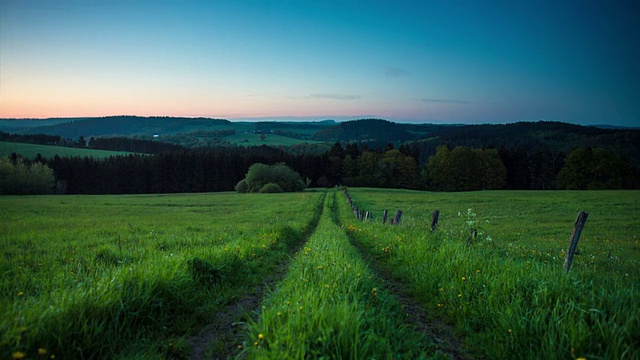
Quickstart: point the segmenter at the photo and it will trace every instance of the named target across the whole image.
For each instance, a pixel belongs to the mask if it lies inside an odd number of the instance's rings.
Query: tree
[[[0,158],[0,194],[47,194],[53,192],[55,184],[55,178],[53,172],[48,166],[38,162],[35,162],[29,165],[21,158],[16,158],[15,161],[10,158]]]
[[[565,165],[561,170],[558,176],[558,182],[561,188],[568,189],[592,190],[595,189],[619,189],[632,187],[633,181],[633,171],[629,164],[621,160],[610,151],[602,148],[579,148],[571,151],[565,158]]]
[[[385,166],[386,173],[387,186],[394,188],[407,188],[414,189],[418,188],[419,172],[415,159],[410,156],[405,155],[396,149],[390,149],[382,156],[382,161]]]
[[[428,169],[431,182],[431,186],[434,190],[447,191],[467,191],[487,189],[499,189],[504,186],[506,177],[506,169],[499,156],[497,150],[493,149],[471,149],[466,147],[458,146],[454,150],[450,150],[445,146],[439,146],[436,151],[436,154],[429,159]]]

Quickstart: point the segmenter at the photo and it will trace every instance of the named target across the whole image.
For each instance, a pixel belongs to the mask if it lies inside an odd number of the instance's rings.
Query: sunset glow
[[[97,116],[125,114],[145,116],[155,115],[244,119],[344,119],[378,117],[396,121],[448,123],[498,123],[528,120],[555,120],[583,124],[606,124],[636,126],[640,124],[640,64],[635,5],[631,2],[588,2],[562,1],[549,5],[514,2],[485,2],[415,1],[201,1],[81,1],[9,0],[0,2],[0,118],[32,118]]]

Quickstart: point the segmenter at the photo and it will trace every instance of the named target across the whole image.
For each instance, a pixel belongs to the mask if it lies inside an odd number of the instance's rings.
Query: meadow
[[[42,353],[60,358],[131,358],[186,357],[186,336],[198,332],[226,304],[243,297],[288,261],[290,252],[313,227],[321,209],[322,192],[269,195],[218,193],[212,194],[112,196],[0,196],[0,274],[0,358],[37,357]]]
[[[402,282],[433,318],[443,319],[454,326],[470,350],[479,358],[534,358],[557,359],[640,358],[640,311],[636,305],[640,302],[640,240],[639,229],[640,192],[634,191],[561,192],[494,191],[467,193],[433,193],[368,189],[354,189],[349,192],[357,206],[375,214],[374,219],[363,224],[354,217],[346,200],[340,202],[342,217],[350,239],[384,267],[395,280]],[[576,215],[583,210],[589,213],[571,269],[565,274],[563,266]],[[381,225],[383,209],[405,211],[400,226]],[[436,232],[431,232],[432,212],[437,209],[441,212]],[[472,227],[479,233],[471,244],[467,244]]]
[[[209,345],[208,356],[251,358],[444,358],[442,341],[421,330],[404,307],[409,298],[431,322],[450,325],[463,353],[476,358],[640,358],[639,262],[640,258],[640,191],[488,191],[465,193],[436,193],[415,191],[355,188],[348,191],[358,206],[374,214],[368,222],[356,220],[342,191],[309,191],[291,194],[238,194],[232,193],[117,196],[0,196],[0,358],[35,358],[189,358],[189,338],[213,321],[215,313],[224,312],[260,287],[268,286],[262,304],[237,320],[244,337],[218,340]],[[563,264],[575,218],[582,209],[590,213],[570,272],[564,273]],[[398,208],[404,211],[400,225],[381,224],[385,208],[392,216]],[[431,233],[431,215],[435,209],[441,210],[437,230]],[[478,235],[467,245],[470,229],[476,229]],[[282,281],[273,282],[277,272],[283,273]]]
[[[67,156],[72,157],[74,156],[100,158],[107,158],[111,156],[126,155],[131,154],[130,152],[114,151],[66,147],[62,146],[46,145],[21,143],[0,141],[0,157],[8,156],[14,153],[19,154],[26,158],[34,159],[39,154],[45,158],[52,158],[56,155],[62,157]]]

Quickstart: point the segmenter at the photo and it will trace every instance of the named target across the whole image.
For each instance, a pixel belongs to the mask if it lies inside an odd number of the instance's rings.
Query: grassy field
[[[436,353],[432,340],[405,325],[406,317],[396,299],[382,288],[383,282],[374,275],[356,249],[349,242],[344,231],[338,226],[335,192],[326,197],[323,215],[316,231],[298,254],[287,276],[276,291],[268,297],[263,305],[258,322],[251,325],[249,339],[242,345],[246,349],[243,354],[250,358],[293,359],[321,358],[342,359],[402,358],[409,359],[427,358]]]
[[[32,144],[9,142],[0,141],[0,157],[11,155],[12,153],[16,153],[28,158],[35,158],[39,154],[46,158],[52,158],[56,155],[61,157],[68,156],[92,157],[97,158],[106,158],[112,156],[131,154],[128,152],[124,152],[101,150],[76,148],[48,145]]]
[[[342,219],[353,242],[382,263],[392,276],[406,285],[412,294],[434,318],[442,318],[455,326],[473,352],[482,358],[520,358],[570,359],[579,357],[594,358],[640,358],[640,310],[634,305],[640,303],[640,234],[640,191],[563,192],[512,192],[438,193],[353,189],[350,194],[359,207],[373,212],[377,217],[371,222],[363,223],[355,219],[346,200],[341,202]],[[568,275],[562,271],[569,240],[577,214],[582,209],[590,214],[578,247],[579,252]],[[380,225],[383,209],[404,211],[401,226]],[[430,231],[431,215],[436,208],[442,212],[435,234]],[[467,245],[471,227],[477,229],[479,235],[471,245]]]
[[[315,144],[324,143],[320,141],[308,140],[302,140],[275,134],[265,134],[265,140],[260,139],[260,134],[248,133],[238,133],[225,137],[224,139],[234,144],[242,146],[259,146],[263,145],[272,146],[289,146],[304,143]]]
[[[434,193],[398,190],[348,189],[357,206],[375,214],[373,221],[358,222],[341,192],[307,192],[292,194],[205,194],[109,196],[0,196],[0,357],[113,358],[188,358],[188,337],[197,333],[230,304],[237,303],[266,283],[275,271],[287,274],[267,292],[262,305],[250,310],[257,315],[237,320],[245,334],[242,341],[210,344],[208,355],[248,358],[441,358],[442,338],[437,343],[414,325],[403,307],[409,297],[431,321],[450,323],[460,344],[478,358],[586,359],[640,358],[640,273],[640,191],[541,192],[495,191],[464,193]],[[562,268],[575,217],[581,209],[590,213],[571,270],[565,274]],[[380,224],[383,209],[405,211],[400,226]],[[437,208],[441,213],[437,231],[430,232],[431,214]],[[471,227],[479,235],[467,246]],[[395,291],[388,282],[398,283],[405,291]]]
[[[183,335],[197,333],[224,304],[242,297],[288,259],[288,253],[303,237],[319,214],[323,193],[306,192],[297,194],[261,195],[236,193],[144,196],[0,196],[0,335],[0,357],[5,359],[17,354],[35,357],[39,350],[60,358],[137,358],[180,357],[186,353]]]

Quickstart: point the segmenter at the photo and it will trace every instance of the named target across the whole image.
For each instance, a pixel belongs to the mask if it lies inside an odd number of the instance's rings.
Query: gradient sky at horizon
[[[0,5],[0,118],[30,118],[129,115],[199,116],[232,119],[350,119],[373,116],[399,122],[468,123],[500,123],[533,120],[550,120],[584,124],[640,125],[640,77],[639,6],[633,1],[354,1],[278,1],[256,0],[243,1],[1,0]]]

